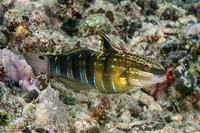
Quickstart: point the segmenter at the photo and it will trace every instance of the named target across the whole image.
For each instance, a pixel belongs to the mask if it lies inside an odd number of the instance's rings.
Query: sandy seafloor
[[[200,22],[200,0],[0,0],[0,132],[24,132],[29,133],[33,132],[44,133],[52,132],[83,133],[115,133],[154,132],[170,133],[177,132],[191,133],[200,132]],[[120,48],[130,53],[145,56],[156,59],[163,64],[167,72],[167,82],[132,92],[121,94],[103,94],[96,90],[74,91],[67,88],[55,78],[37,72],[33,72],[31,67],[27,64],[23,56],[22,52],[34,52],[58,54],[63,53],[72,48],[79,47],[86,47],[100,52],[100,38],[95,31],[102,31]]]

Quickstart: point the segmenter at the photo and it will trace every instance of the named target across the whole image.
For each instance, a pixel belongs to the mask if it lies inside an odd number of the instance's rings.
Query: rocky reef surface
[[[47,133],[52,132],[109,133],[156,132],[183,132],[187,133],[200,132],[200,0],[92,0],[1,0],[0,3],[0,132],[29,132]],[[33,72],[31,67],[27,64],[23,56],[23,52],[35,52],[61,54],[74,47],[86,47],[100,52],[100,38],[95,31],[102,31],[120,48],[130,53],[146,56],[159,60],[163,64],[167,71],[167,78],[165,83],[160,84],[133,92],[122,94],[103,94],[95,90],[86,90],[77,92],[67,88],[53,77],[49,77],[44,74]]]

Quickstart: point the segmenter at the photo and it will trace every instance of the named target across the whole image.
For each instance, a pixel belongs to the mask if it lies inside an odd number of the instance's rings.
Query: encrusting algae
[[[165,70],[163,66],[158,62],[154,60],[144,57],[127,53],[121,50],[117,47],[114,44],[104,33],[98,33],[102,38],[102,52],[98,52],[85,48],[76,48],[70,50],[64,54],[56,55],[49,55],[25,52],[24,56],[27,61],[32,67],[36,71],[42,72],[54,76],[58,79],[68,87],[75,90],[84,90],[92,88],[95,88],[104,93],[120,93],[137,90],[138,88],[142,88],[151,86],[157,83],[160,83],[166,80]]]

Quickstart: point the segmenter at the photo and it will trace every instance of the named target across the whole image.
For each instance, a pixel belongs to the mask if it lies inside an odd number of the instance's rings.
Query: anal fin
[[[61,82],[68,88],[75,90],[86,90],[94,88],[89,85],[85,83],[78,81],[65,77],[56,75],[57,76],[53,75],[55,77]]]

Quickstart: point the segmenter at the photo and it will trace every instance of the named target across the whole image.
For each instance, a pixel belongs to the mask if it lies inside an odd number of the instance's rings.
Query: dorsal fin
[[[82,53],[91,53],[96,52],[87,48],[74,48],[72,49],[71,49],[67,51],[65,51],[67,52],[63,54],[65,55],[75,54]]]
[[[112,42],[105,34],[101,32],[97,32],[101,37],[101,47],[103,52],[108,53],[122,53],[123,51]]]

